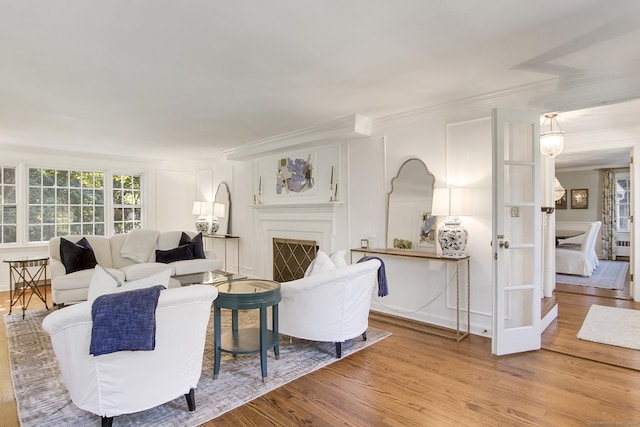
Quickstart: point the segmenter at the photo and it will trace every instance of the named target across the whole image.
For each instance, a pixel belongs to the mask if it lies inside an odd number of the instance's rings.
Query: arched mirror
[[[231,233],[230,221],[231,209],[231,205],[230,192],[228,186],[225,182],[221,182],[217,189],[214,201],[213,212],[213,221],[218,221],[219,225],[218,230],[213,233],[217,234],[224,235]]]
[[[399,169],[398,174],[391,180],[391,189],[387,198],[387,227],[386,242],[387,248],[420,250],[436,252],[436,244],[435,218],[431,214],[435,178],[429,171],[425,164],[419,159],[413,158],[405,161]]]

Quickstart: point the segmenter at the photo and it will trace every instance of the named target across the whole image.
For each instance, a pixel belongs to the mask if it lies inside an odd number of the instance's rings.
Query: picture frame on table
[[[571,189],[571,209],[588,209],[588,189]]]
[[[361,239],[361,248],[364,249],[368,249],[369,247],[369,240],[367,239]]]

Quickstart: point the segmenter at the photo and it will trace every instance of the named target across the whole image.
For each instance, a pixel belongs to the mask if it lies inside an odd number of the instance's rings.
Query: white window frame
[[[17,166],[10,164],[0,164],[0,246],[4,247],[16,245],[19,241],[20,235],[19,222],[20,224],[19,205],[19,169]],[[5,223],[4,207],[14,207],[16,211],[15,214],[15,223]],[[15,226],[15,241],[4,242],[4,230],[6,226]],[[4,169],[13,169],[14,179],[12,184],[8,184],[4,182]],[[13,203],[5,203],[6,191],[13,186]]]

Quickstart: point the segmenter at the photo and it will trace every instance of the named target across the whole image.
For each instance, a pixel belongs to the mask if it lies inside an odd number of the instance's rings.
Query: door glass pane
[[[528,123],[521,123],[509,122],[504,124],[504,160],[507,161],[533,162],[533,157],[534,153],[532,135],[532,125]]]
[[[533,292],[532,288],[531,289],[521,290],[509,292],[507,294],[505,314],[507,312],[507,317],[505,321],[505,328],[508,329],[529,326],[533,326],[533,313],[531,312]]]
[[[534,219],[534,209],[530,206],[521,206],[517,207],[504,207],[505,229],[505,233],[511,245],[526,244],[533,244],[535,238],[533,229],[530,225]]]
[[[533,195],[532,191],[533,185],[533,167],[529,165],[504,165],[504,204],[530,203],[533,202]]]

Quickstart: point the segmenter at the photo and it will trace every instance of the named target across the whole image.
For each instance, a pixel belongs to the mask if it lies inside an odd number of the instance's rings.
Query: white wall
[[[595,170],[581,170],[583,171],[561,172],[556,172],[556,176],[562,185],[567,191],[567,209],[556,209],[556,221],[583,221],[592,222],[600,219],[601,215],[601,196],[599,186],[599,172]],[[588,209],[571,209],[571,189],[588,189]]]
[[[446,117],[430,117],[400,126],[391,125],[376,130],[385,137],[385,149],[381,152],[370,151],[370,157],[386,154],[386,158],[367,159],[369,163],[385,162],[384,191],[372,192],[371,186],[366,187],[367,196],[379,201],[375,207],[379,212],[386,208],[386,194],[390,189],[390,182],[404,161],[413,156],[422,160],[436,179],[435,187],[461,187],[470,188],[473,210],[470,216],[461,218],[463,225],[469,233],[467,252],[471,257],[471,315],[472,333],[491,335],[492,295],[491,215],[491,177],[492,173],[491,140],[491,121],[487,118],[457,123],[447,123]],[[435,261],[411,260],[395,257],[385,257],[389,286],[389,297],[375,298],[371,309],[447,327],[455,327],[455,265]],[[355,225],[361,218],[368,218],[372,209],[367,206],[351,204],[350,220]],[[350,169],[359,170],[360,158],[354,158],[350,163]],[[361,232],[352,234],[351,244],[358,246]],[[383,219],[374,226],[384,234],[385,225]],[[461,294],[461,307],[466,307],[466,294]],[[353,188],[350,193],[360,193],[366,190]],[[462,315],[466,320],[466,309]]]

